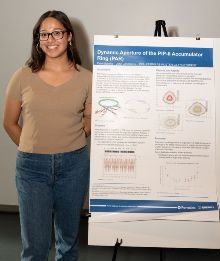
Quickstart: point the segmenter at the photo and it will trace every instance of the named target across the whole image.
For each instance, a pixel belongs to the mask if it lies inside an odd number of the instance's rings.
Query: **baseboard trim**
[[[13,213],[18,213],[19,209],[18,211],[18,206],[16,205],[0,205],[0,212]]]

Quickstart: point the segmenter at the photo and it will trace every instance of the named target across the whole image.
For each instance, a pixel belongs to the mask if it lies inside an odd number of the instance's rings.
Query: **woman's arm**
[[[10,97],[6,97],[4,112],[4,116],[3,123],[4,128],[14,143],[15,143],[18,147],[20,138],[21,132],[21,128],[18,123],[21,111],[21,102],[17,100]]]
[[[89,103],[90,104],[85,104],[85,108],[83,116],[84,132],[85,130],[86,137],[88,137],[91,133],[91,104]]]

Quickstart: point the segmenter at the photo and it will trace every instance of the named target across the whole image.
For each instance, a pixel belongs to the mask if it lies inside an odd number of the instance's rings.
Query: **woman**
[[[42,261],[47,260],[51,241],[52,220],[54,220],[55,232],[56,260],[78,260],[78,234],[81,208],[88,182],[89,170],[89,161],[85,138],[90,134],[91,104],[91,73],[82,67],[79,55],[76,47],[73,28],[67,16],[62,11],[48,11],[40,17],[33,30],[33,40],[31,57],[25,66],[17,70],[9,82],[7,89],[4,117],[4,126],[9,136],[18,147],[16,166],[16,184],[18,195],[22,242],[23,246],[21,261],[29,260]],[[23,125],[19,124],[20,117]]]

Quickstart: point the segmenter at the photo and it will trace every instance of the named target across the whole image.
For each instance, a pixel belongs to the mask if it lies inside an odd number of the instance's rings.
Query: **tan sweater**
[[[18,150],[25,152],[49,154],[67,152],[78,149],[86,145],[86,138],[83,128],[82,119],[84,111],[84,105],[87,103],[91,103],[91,96],[92,76],[91,72],[78,65],[79,71],[74,72],[72,78],[68,81],[60,86],[54,87],[43,81],[36,73],[32,73],[30,67],[23,67],[17,70],[9,82],[7,88],[6,96],[7,95],[22,102],[22,108],[21,112],[22,122],[22,131]]]

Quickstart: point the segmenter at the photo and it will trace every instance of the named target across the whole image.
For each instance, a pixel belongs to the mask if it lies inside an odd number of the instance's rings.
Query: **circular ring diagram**
[[[196,116],[200,116],[206,113],[207,111],[207,107],[202,104],[203,103],[197,102],[195,102],[188,108],[188,112],[192,115]]]
[[[119,106],[119,102],[116,100],[112,98],[103,98],[105,99],[100,99],[98,103],[101,108],[94,113],[99,114],[102,116],[106,114],[108,112],[109,112],[115,115],[117,114],[116,111],[120,108]]]

